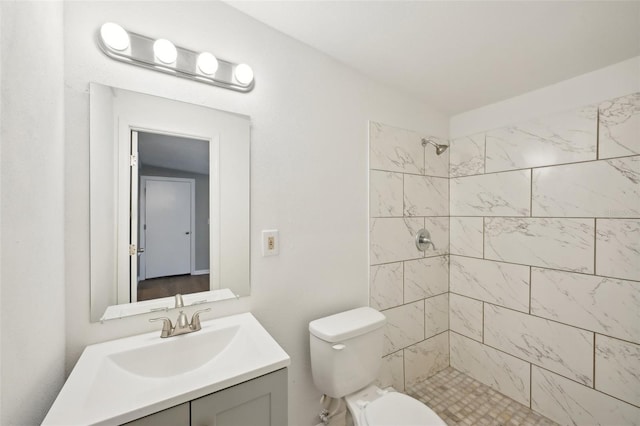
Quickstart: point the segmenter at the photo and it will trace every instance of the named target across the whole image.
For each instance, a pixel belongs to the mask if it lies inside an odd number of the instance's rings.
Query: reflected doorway
[[[132,154],[137,160],[137,167],[132,168],[132,188],[136,187],[136,200],[132,199],[131,229],[138,230],[132,244],[137,245],[137,256],[132,258],[131,301],[134,302],[210,290],[209,207],[209,141],[138,131],[132,137]]]

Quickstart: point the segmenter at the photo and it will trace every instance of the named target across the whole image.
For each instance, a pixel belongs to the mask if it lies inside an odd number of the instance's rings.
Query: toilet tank
[[[341,398],[362,388],[372,383],[376,380],[380,368],[383,352],[383,329],[386,319],[383,314],[370,307],[362,307],[315,320],[309,323],[311,360],[313,380],[317,388],[326,395],[336,398]]]

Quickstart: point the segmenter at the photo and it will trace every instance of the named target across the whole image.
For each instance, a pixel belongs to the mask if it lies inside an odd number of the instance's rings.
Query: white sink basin
[[[83,353],[45,419],[42,425],[115,425],[127,422],[217,391],[288,366],[290,362],[289,357],[253,316],[248,313],[202,322],[202,330],[193,333],[161,339],[159,331],[88,346]]]
[[[222,328],[209,328],[204,333],[198,332],[187,335],[177,336],[173,338],[161,339],[154,343],[107,355],[107,359],[123,370],[135,375],[151,378],[167,378],[192,371],[201,367],[215,359],[223,350],[227,349],[240,330],[239,324]]]

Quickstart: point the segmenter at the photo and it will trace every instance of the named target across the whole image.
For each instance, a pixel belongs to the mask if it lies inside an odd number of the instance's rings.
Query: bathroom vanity
[[[246,313],[202,322],[200,331],[168,338],[160,338],[160,330],[140,335],[87,346],[45,419],[42,425],[117,425],[121,424],[144,425],[208,425],[245,424],[278,426],[287,424],[287,368],[290,363],[289,357],[251,313]]]
[[[279,426],[287,424],[287,369],[283,368],[277,371],[179,405],[125,424],[132,426],[179,426],[214,425],[219,426],[232,425]]]

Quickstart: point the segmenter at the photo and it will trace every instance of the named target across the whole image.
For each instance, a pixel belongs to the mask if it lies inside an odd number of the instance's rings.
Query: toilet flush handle
[[[340,350],[342,350],[347,346],[343,344],[336,344],[332,346],[332,348],[339,351]]]

